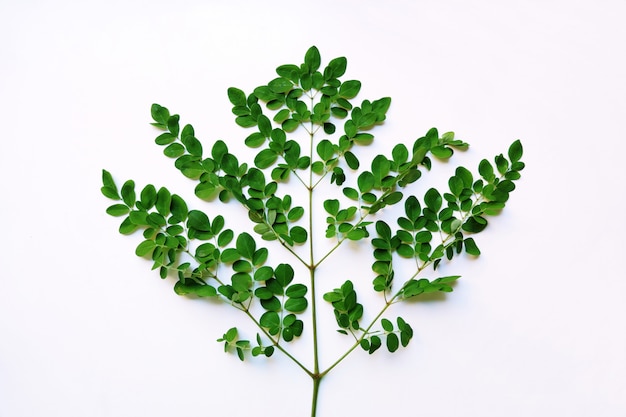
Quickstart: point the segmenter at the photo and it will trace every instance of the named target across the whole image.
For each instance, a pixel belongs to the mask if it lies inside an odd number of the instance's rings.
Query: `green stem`
[[[306,367],[297,359],[279,344],[279,341],[274,339],[260,324],[256,319],[249,311],[248,309],[241,309],[257,326],[265,335],[267,337],[273,342],[273,345],[290,359],[297,365],[308,375],[313,378],[315,377],[315,374]]]
[[[311,185],[313,180],[312,171],[310,168],[309,188],[307,188],[308,192],[309,236],[309,263],[308,267],[310,272],[311,308],[312,314],[313,349],[314,359],[314,374],[319,373],[318,335],[317,330],[317,314],[315,282],[315,275],[316,267],[314,257],[313,215],[313,188]],[[310,135],[310,156],[312,161],[313,153],[313,132]],[[313,398],[317,398],[316,392]]]
[[[319,377],[313,377],[313,393],[312,400],[311,413],[311,417],[315,417],[316,416],[317,404],[318,395],[320,382],[321,382],[321,376],[317,376]]]
[[[332,248],[316,263],[314,265],[315,269],[317,267],[331,255],[334,251],[340,247],[343,242],[347,239],[348,232],[340,239],[338,241],[333,248]],[[357,228],[367,219],[370,214],[369,211],[361,216],[358,222],[354,225],[350,231]],[[378,203],[380,201],[390,193],[390,191],[385,191],[376,201],[374,204]]]
[[[304,266],[309,267],[309,264],[296,253],[289,245],[276,234],[277,235],[277,239],[284,248],[294,256],[297,260],[301,262]]]
[[[360,338],[353,344],[348,351],[347,351],[340,357],[331,365],[324,371],[319,374],[320,378],[327,374],[340,363],[353,351],[359,346],[361,342],[380,318],[385,312],[393,303],[400,293],[400,291],[389,300],[385,305],[364,331]]]
[[[313,337],[314,371],[314,375],[319,372],[319,359],[318,344],[317,321],[316,296],[315,295],[315,268],[311,267],[310,270],[311,296],[312,327]]]
[[[313,338],[313,355],[314,357],[313,374],[309,374],[313,380],[313,389],[311,411],[311,417],[316,416],[319,387],[321,380],[319,373],[319,359],[317,323],[317,310],[315,282],[315,275],[316,269],[314,253],[313,218],[313,191],[315,187],[313,184],[313,170],[309,166],[309,183],[307,188],[308,192],[308,208],[309,244],[309,263],[308,267],[310,274],[311,306],[311,319]],[[309,132],[310,138],[310,146],[309,151],[310,157],[310,161],[313,161],[314,151],[314,138],[315,132],[311,121],[311,128]],[[313,108],[314,97],[312,95],[311,100],[311,111]]]

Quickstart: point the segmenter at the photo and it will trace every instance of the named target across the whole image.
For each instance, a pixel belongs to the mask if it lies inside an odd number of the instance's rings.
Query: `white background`
[[[348,57],[347,78],[364,82],[359,98],[393,97],[387,123],[379,129],[374,151],[388,153],[396,142],[410,143],[434,125],[471,143],[470,150],[435,168],[414,191],[419,195],[431,184],[442,184],[457,163],[474,168],[480,159],[504,152],[515,138],[523,139],[527,168],[505,211],[476,239],[484,254],[476,261],[464,258],[443,267],[443,273],[463,275],[454,292],[445,297],[392,310],[412,323],[416,335],[409,347],[391,355],[381,350],[371,357],[359,349],[322,381],[319,416],[392,414],[398,412],[431,417],[490,416],[587,416],[622,417],[626,415],[626,275],[624,271],[624,122],[626,114],[625,3],[621,1],[345,1],[286,2],[276,1],[165,1],[51,2],[47,1],[0,2],[0,113],[2,117],[0,164],[2,238],[0,263],[0,417],[65,416],[175,416],[245,415],[308,416],[311,380],[282,356],[242,364],[214,341],[233,324],[250,338],[255,332],[234,309],[174,295],[171,280],[161,281],[148,262],[133,255],[141,236],[125,237],[117,233],[118,220],[103,213],[110,202],[99,194],[102,167],[111,171],[118,182],[132,177],[140,187],[148,183],[167,186],[213,216],[225,208],[205,205],[193,198],[193,182],[183,178],[152,140],[158,134],[148,124],[150,103],[159,102],[193,125],[206,150],[218,138],[237,150],[247,133],[234,124],[225,90],[234,85],[247,91],[272,79],[276,65],[301,62],[308,46],[318,45],[324,63],[337,56]],[[369,255],[346,248],[320,270],[319,292],[326,292],[350,277],[362,289],[364,304],[381,302],[370,295]],[[336,334],[331,310],[321,303],[322,368],[330,363],[350,342]],[[310,333],[294,346],[295,352],[310,364]]]

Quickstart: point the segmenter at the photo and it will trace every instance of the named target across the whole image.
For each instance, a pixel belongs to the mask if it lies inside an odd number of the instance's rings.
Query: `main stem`
[[[313,393],[312,402],[311,413],[311,417],[316,417],[317,401],[318,395],[320,382],[322,377],[318,375],[318,377],[313,378]]]
[[[309,224],[309,263],[311,298],[312,326],[313,338],[313,345],[314,365],[312,377],[313,381],[313,390],[311,410],[311,417],[316,417],[317,402],[321,377],[319,374],[319,362],[316,301],[315,276],[316,266],[314,256],[313,218],[313,170],[309,168],[308,202]],[[313,123],[311,123],[311,128],[309,132],[310,136],[310,160],[313,161],[314,139],[314,134]]]

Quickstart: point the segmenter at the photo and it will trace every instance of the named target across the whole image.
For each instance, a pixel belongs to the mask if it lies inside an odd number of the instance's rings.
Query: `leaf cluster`
[[[397,317],[396,321],[397,325],[396,329],[392,322],[386,318],[382,318],[381,321],[382,331],[378,333],[374,333],[365,338],[361,339],[360,344],[361,348],[371,354],[372,354],[382,346],[382,337],[384,337],[387,350],[391,353],[396,352],[400,346],[407,347],[413,335],[413,330],[409,324],[405,322],[402,317]]]
[[[137,256],[150,257],[153,261],[153,269],[159,268],[162,279],[174,271],[178,279],[174,286],[176,294],[218,298],[248,313],[255,298],[266,312],[260,318],[260,326],[266,330],[272,344],[264,347],[258,335],[258,345],[251,349],[254,356],[262,354],[270,357],[278,340],[272,336],[281,336],[284,341],[289,342],[302,334],[303,322],[295,316],[305,311],[309,305],[306,296],[308,288],[302,284],[292,283],[295,270],[288,264],[279,264],[275,268],[265,264],[268,257],[268,248],[258,247],[255,239],[248,233],[244,232],[237,235],[230,229],[225,228],[225,220],[220,214],[211,220],[203,211],[189,209],[187,204],[182,198],[163,187],[158,190],[152,185],[146,185],[137,197],[134,181],[127,180],[119,191],[110,173],[103,169],[102,176],[103,182],[102,193],[109,198],[118,202],[106,209],[108,214],[119,217],[124,216],[120,228],[121,234],[129,234],[141,229],[144,239],[135,250]],[[232,328],[219,340],[225,342],[225,351],[235,351],[241,358],[244,350],[250,350],[250,342],[237,339],[237,328]],[[222,278],[224,273],[229,276],[229,280]]]
[[[458,274],[431,279],[421,277],[426,268],[436,271],[441,262],[464,253],[473,257],[481,254],[474,237],[488,226],[488,217],[499,213],[505,207],[524,167],[521,141],[512,142],[506,155],[482,160],[474,172],[462,166],[457,167],[444,189],[429,188],[419,197],[411,188],[436,161],[447,161],[470,146],[451,132],[441,133],[434,127],[410,143],[397,143],[387,155],[379,154],[366,161],[359,150],[375,141],[374,130],[385,121],[392,101],[389,97],[357,100],[362,82],[353,79],[343,80],[347,67],[346,57],[336,57],[323,66],[318,48],[308,48],[302,63],[279,65],[274,76],[248,93],[234,86],[226,90],[236,125],[249,130],[243,141],[254,152],[250,162],[231,153],[225,142],[217,139],[208,147],[197,138],[192,124],[181,124],[181,117],[158,103],[151,106],[152,125],[161,131],[154,141],[185,177],[196,180],[195,195],[206,203],[217,204],[235,201],[245,208],[253,233],[233,233],[222,214],[211,218],[201,210],[191,209],[180,196],[149,184],[138,192],[130,179],[119,188],[108,171],[102,170],[102,194],[116,202],[107,208],[107,214],[123,218],[118,231],[127,235],[141,229],[144,239],[136,248],[136,255],[151,259],[163,279],[171,274],[178,278],[174,286],[176,294],[217,299],[243,312],[257,326],[256,344],[239,337],[238,327],[231,327],[217,340],[243,360],[247,351],[254,357],[269,356],[280,349],[317,382],[358,346],[372,355],[384,344],[390,353],[407,346],[413,336],[413,328],[401,316],[392,321],[383,316],[392,305],[432,292],[452,292]],[[364,306],[357,301],[356,280],[364,277],[350,276],[337,288],[323,293],[323,299],[331,305],[340,333],[355,338],[352,347],[323,373],[318,370],[315,285],[318,268],[345,240],[363,243],[372,250],[372,288],[382,296],[379,311],[371,322],[364,323]],[[315,365],[312,371],[287,352],[285,346],[303,334],[305,327],[301,314],[311,306]],[[312,237],[321,232],[313,229],[312,211],[323,211],[327,219],[323,235],[335,244],[327,253],[315,253]],[[291,262],[268,266],[269,250],[283,250],[310,272],[309,285],[297,276]],[[324,180],[336,194],[314,199],[314,193]],[[399,277],[397,263],[408,261],[415,265],[414,272]],[[284,183],[300,183],[304,195],[290,194]],[[385,208],[399,204],[403,206],[403,213],[395,218]],[[270,249],[257,245],[257,238],[270,243]],[[308,258],[301,255],[303,245],[309,244]]]

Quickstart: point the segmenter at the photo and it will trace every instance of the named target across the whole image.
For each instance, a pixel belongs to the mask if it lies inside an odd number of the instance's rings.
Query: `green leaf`
[[[211,150],[211,155],[214,160],[218,164],[222,162],[222,158],[228,153],[228,149],[226,144],[223,141],[219,140],[214,143],[214,144]]]
[[[122,222],[119,227],[119,232],[122,234],[127,235],[132,233],[137,229],[137,225],[136,225],[130,220],[130,216],[125,218]]]
[[[194,192],[197,197],[201,199],[208,199],[212,197],[215,193],[217,189],[213,183],[207,182],[201,182],[195,186]]]
[[[377,120],[380,121],[384,119],[384,116],[388,110],[390,106],[391,102],[391,98],[389,97],[383,97],[383,98],[376,100],[372,103],[372,111],[377,114],[378,118]]]
[[[463,241],[465,247],[465,251],[470,255],[479,256],[481,253],[473,238],[468,238]]]
[[[363,193],[369,192],[374,187],[375,179],[372,173],[368,171],[363,171],[359,176],[357,180],[357,184],[360,192]]]
[[[231,263],[239,259],[240,259],[240,255],[237,249],[231,248],[227,248],[221,253],[220,260],[225,263]]]
[[[304,298],[290,298],[285,302],[284,306],[285,310],[286,310],[293,313],[299,313],[303,311],[307,308],[308,304],[308,301]]]
[[[129,218],[132,223],[136,225],[148,225],[147,218],[148,214],[144,211],[143,211],[134,210],[129,213]]]
[[[250,168],[246,176],[250,189],[261,192],[263,192],[266,186],[266,181],[263,172],[258,169],[254,168]]]
[[[358,131],[357,127],[353,121],[351,120],[347,120],[344,125],[344,130],[346,134],[349,138],[353,138],[356,137]]]
[[[349,187],[345,187],[343,190],[343,194],[347,197],[352,200],[358,200],[359,194],[357,190],[353,188]]]
[[[128,214],[130,210],[126,205],[122,204],[116,204],[111,206],[110,206],[106,209],[106,213],[112,216],[118,217],[124,215]]]
[[[371,171],[373,175],[375,180],[375,184],[381,184],[382,180],[388,175],[391,167],[390,161],[386,157],[382,155],[377,155],[373,160],[371,165],[372,171]]]
[[[406,347],[413,336],[413,330],[409,324],[401,317],[397,317],[397,321],[398,327],[401,332],[401,343],[403,347]]]
[[[226,154],[224,154],[221,160],[221,166],[223,171],[227,174],[233,176],[239,176],[239,166],[237,158],[233,155],[229,153]]]
[[[223,247],[229,244],[232,240],[234,236],[234,234],[232,230],[228,229],[220,233],[218,237],[218,246]]]
[[[474,233],[478,233],[482,231],[486,228],[487,224],[487,220],[480,216],[470,216],[465,222],[462,227],[463,230],[469,232]]]
[[[471,188],[473,183],[473,176],[471,172],[467,169],[461,166],[457,168],[455,172],[455,176],[462,180],[463,186],[465,188]]]
[[[519,162],[523,154],[523,148],[521,143],[520,140],[515,140],[517,141],[513,142],[509,148],[508,153],[509,158],[511,161],[511,163]]]
[[[333,115],[338,118],[344,118],[348,115],[348,111],[342,108],[338,107],[331,107],[331,109],[330,110]]]
[[[123,185],[121,191],[121,195],[124,202],[128,207],[133,207],[135,204],[136,195],[134,190],[135,184],[133,180],[127,180]]]
[[[330,199],[324,201],[323,205],[326,212],[334,216],[336,216],[339,210],[340,206],[340,204],[338,200],[334,199]]]
[[[298,206],[299,207],[295,207],[289,211],[287,217],[289,221],[293,222],[299,220],[304,214],[304,210],[303,208]]]
[[[388,333],[387,336],[386,340],[386,344],[388,351],[392,353],[396,351],[399,347],[399,341],[398,337],[396,333]]]
[[[184,146],[178,143],[173,143],[169,145],[163,150],[164,155],[165,155],[171,158],[176,158],[184,154],[185,150]]]
[[[387,241],[391,239],[391,230],[388,224],[383,221],[379,220],[380,221],[377,221],[375,225],[377,233],[385,240],[387,240]]]
[[[187,152],[191,155],[201,157],[203,152],[203,149],[201,144],[199,140],[196,138],[192,136],[188,136],[184,138],[183,137],[182,141],[187,150]]]
[[[185,221],[187,219],[188,211],[187,205],[183,199],[174,193],[171,197],[170,211],[173,217],[177,220],[181,222]]]
[[[382,320],[381,318],[381,324],[383,328],[386,332],[392,332],[394,328],[392,322],[387,319],[383,318]]]
[[[327,161],[334,157],[334,149],[332,144],[329,140],[325,139],[321,141],[317,145],[316,149],[318,154],[323,161]]]
[[[358,169],[360,164],[358,159],[352,152],[348,151],[344,153],[344,156],[346,163],[350,169],[354,170]]]
[[[289,109],[283,109],[276,113],[276,114],[273,118],[273,120],[277,123],[281,123],[288,119],[290,117],[291,113]]]
[[[497,169],[500,174],[503,175],[506,173],[509,166],[509,164],[502,154],[496,156],[495,159]]]
[[[360,240],[368,236],[368,235],[367,231],[363,228],[357,228],[355,229],[349,230],[346,236],[349,239],[355,241]]]
[[[367,133],[359,133],[355,135],[354,134],[353,140],[357,143],[364,145],[370,144],[374,138],[375,137],[371,134]]]
[[[381,338],[375,335],[373,336],[371,336],[370,341],[369,354],[371,354],[373,353],[381,347]]]
[[[454,176],[449,179],[448,183],[450,190],[454,196],[459,197],[463,190],[464,184],[463,180],[456,176]]]
[[[196,257],[201,258],[213,257],[215,250],[215,246],[210,243],[206,243],[201,245],[196,249]]]
[[[188,227],[195,229],[199,231],[209,232],[211,231],[210,222],[208,216],[204,213],[200,211],[196,210],[191,210],[188,214],[188,221],[187,223]]]
[[[156,228],[161,228],[166,226],[166,220],[163,216],[158,213],[153,212],[148,214],[147,219],[146,218],[148,225],[149,225]]]
[[[293,87],[293,83],[288,79],[280,77],[273,80],[268,83],[268,87],[275,93],[286,93],[290,91]]]
[[[361,88],[361,82],[357,80],[351,80],[343,83],[340,88],[339,92],[339,96],[346,99],[351,99],[355,97],[359,92]]]
[[[276,161],[278,156],[276,152],[270,149],[265,149],[258,153],[254,160],[255,166],[261,169],[267,168],[273,165]]]
[[[390,193],[383,198],[383,202],[388,205],[393,205],[401,201],[403,197],[403,196],[402,192],[398,191],[393,191],[395,192]]]
[[[171,196],[170,191],[163,187],[158,190],[155,206],[159,214],[165,216],[169,215],[170,211],[171,200]]]
[[[323,295],[323,299],[328,302],[333,303],[339,301],[343,299],[343,297],[340,293],[336,292],[328,292]]]
[[[421,213],[421,206],[419,202],[415,196],[409,196],[405,202],[405,212],[409,220],[413,222],[417,220]],[[412,230],[411,228],[406,230]]]
[[[106,197],[115,200],[119,200],[121,199],[116,188],[108,187],[109,186],[105,186],[101,187],[101,193]]]
[[[152,104],[151,109],[151,115],[154,121],[162,125],[166,125],[169,119],[170,115],[170,114],[167,108],[161,106],[155,103],[156,104]]]
[[[269,251],[265,248],[260,248],[255,251],[255,252],[252,259],[252,262],[255,267],[259,267],[265,263],[269,255]]]
[[[269,329],[275,329],[280,328],[280,317],[277,313],[272,311],[268,311],[261,316],[259,322],[262,327]]]
[[[230,87],[227,91],[228,97],[230,102],[235,106],[247,106],[246,97],[245,93],[241,90],[234,87]]]
[[[308,66],[310,75],[319,69],[321,62],[321,58],[320,53],[317,47],[313,46],[307,50],[305,56],[304,63]]]
[[[194,283],[190,283],[191,281],[187,280],[186,283],[179,281],[174,285],[174,291],[179,295],[188,295],[192,294],[201,297],[214,297],[218,295],[217,290],[213,286],[207,285],[203,285]]]
[[[427,207],[434,212],[438,212],[442,205],[442,197],[440,193],[435,188],[430,188],[426,193],[424,197],[424,201]]]
[[[308,290],[306,286],[302,284],[293,284],[286,289],[285,295],[291,298],[300,298],[305,296]]]
[[[115,192],[113,193],[117,196],[117,188],[112,176],[108,171],[103,169],[102,172],[102,176],[103,186],[108,188]]]
[[[245,139],[245,143],[248,147],[252,148],[256,148],[264,144],[266,140],[266,136],[259,132],[254,132]]]
[[[289,235],[294,242],[300,244],[306,242],[308,235],[306,229],[300,226],[295,226],[290,230]]]
[[[250,116],[240,116],[235,119],[236,124],[244,128],[248,128],[251,127],[256,126],[257,123],[254,117]]]
[[[394,162],[398,165],[405,163],[408,160],[409,154],[407,147],[403,144],[398,144],[393,148],[392,153],[392,157]]]
[[[255,271],[254,276],[254,280],[257,281],[266,281],[272,277],[274,273],[274,271],[271,267],[267,266],[262,266]]]
[[[269,86],[260,86],[256,88],[255,88],[253,92],[255,96],[264,101],[269,102],[276,100],[279,95],[272,90]],[[270,107],[268,102],[268,108]]]
[[[440,284],[450,284],[455,282],[462,276],[458,275],[454,275],[456,276],[449,276],[437,278],[438,279],[433,280],[433,283]]]
[[[240,293],[248,291],[252,284],[252,279],[250,275],[245,273],[238,273],[233,275],[231,279],[232,281],[232,286],[234,290]],[[232,265],[235,267],[235,264],[241,262],[239,261]]]
[[[181,138],[184,139],[188,137],[192,137],[196,134],[195,133],[193,126],[189,124],[188,124],[186,125],[185,125],[181,133]]]
[[[479,165],[478,169],[481,176],[488,182],[492,182],[495,178],[494,170],[493,167],[489,161],[485,159],[483,159],[479,164]]]
[[[286,120],[281,125],[284,131],[289,133],[294,131],[299,127],[300,123],[298,120],[292,119],[291,118]]]
[[[178,136],[179,132],[179,116],[177,115],[172,115],[168,118],[167,123],[167,127],[168,129],[173,135]]]
[[[431,151],[432,155],[440,159],[448,159],[453,155],[453,151],[451,148],[441,145],[443,146],[438,146],[431,148]]]
[[[338,78],[344,75],[347,67],[347,59],[344,57],[340,57],[333,59],[329,62],[328,67],[332,72],[332,78]]]
[[[254,253],[256,249],[256,244],[254,240],[250,234],[243,232],[237,237],[236,244],[236,248],[240,255],[245,258],[251,260],[253,259]]]
[[[150,184],[145,186],[140,195],[140,202],[144,209],[148,210],[152,208],[155,204],[157,199],[157,193],[155,187]]]
[[[261,299],[261,304],[264,309],[270,311],[280,311],[282,307],[280,300],[276,297],[275,296],[271,296],[270,298],[265,299]]]
[[[419,231],[415,236],[415,242],[418,243],[426,243],[431,241],[432,239],[432,233],[429,231]]]
[[[152,252],[156,246],[156,243],[152,240],[145,240],[138,245],[135,251],[136,255],[139,256],[144,256],[152,253]]]
[[[277,74],[281,76],[282,77],[287,78],[293,81],[295,81],[298,79],[299,67],[295,65],[288,64],[286,65],[282,65],[277,68],[276,69]]]
[[[288,286],[294,277],[294,271],[290,264],[280,264],[275,268],[274,275],[277,282],[280,286],[284,288]]]

